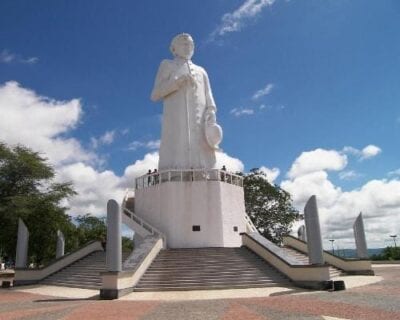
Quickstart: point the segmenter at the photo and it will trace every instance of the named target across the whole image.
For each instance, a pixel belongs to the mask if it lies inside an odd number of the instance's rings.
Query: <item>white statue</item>
[[[176,169],[206,169],[215,168],[216,162],[215,152],[222,139],[222,129],[216,122],[216,106],[213,98],[207,73],[203,68],[192,63],[191,58],[194,52],[194,43],[192,37],[188,34],[183,33],[174,37],[171,43],[170,49],[174,56],[174,60],[163,60],[160,65],[151,96],[152,101],[163,100],[164,105],[159,164],[159,170]]]

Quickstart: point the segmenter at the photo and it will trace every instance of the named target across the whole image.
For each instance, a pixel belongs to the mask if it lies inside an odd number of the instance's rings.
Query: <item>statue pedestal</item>
[[[144,176],[142,181],[137,181],[135,195],[135,213],[140,217],[166,235],[168,248],[219,247],[238,247],[242,245],[240,233],[245,231],[245,219],[244,194],[241,185],[241,177],[226,174],[222,182],[218,179],[212,180],[192,181],[196,172],[184,171],[185,174],[192,174],[192,178],[187,182],[181,172],[172,172],[162,173],[155,176]],[[219,171],[215,170],[215,177],[220,177]],[[142,184],[142,188],[138,187],[138,182]]]

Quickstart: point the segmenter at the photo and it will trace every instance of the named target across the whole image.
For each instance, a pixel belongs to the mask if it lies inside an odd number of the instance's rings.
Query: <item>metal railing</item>
[[[171,170],[158,172],[144,175],[135,179],[135,189],[142,189],[153,186],[163,183],[168,182],[178,182],[201,181],[219,181],[238,186],[239,187],[243,187],[243,177],[223,170],[215,169],[193,169],[191,170]]]
[[[245,213],[244,218],[245,218],[246,226],[251,232],[255,233],[259,233],[259,232],[250,218],[247,214],[248,213]]]
[[[163,239],[163,245],[166,246],[166,236],[160,231],[151,225],[146,221],[137,215],[126,207],[126,201],[130,198],[128,192],[131,192],[129,191],[128,190],[125,196],[121,207],[122,211],[126,217],[130,218],[131,220],[140,226],[144,229],[150,234],[156,236],[158,236]]]

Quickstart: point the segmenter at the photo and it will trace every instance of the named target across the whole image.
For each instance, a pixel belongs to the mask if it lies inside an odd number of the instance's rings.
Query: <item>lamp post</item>
[[[395,249],[397,247],[396,240],[397,235],[391,235],[390,236],[393,240]]]
[[[334,249],[334,241],[336,240],[332,239],[329,239],[330,243],[331,241],[332,251],[333,256],[335,254]]]

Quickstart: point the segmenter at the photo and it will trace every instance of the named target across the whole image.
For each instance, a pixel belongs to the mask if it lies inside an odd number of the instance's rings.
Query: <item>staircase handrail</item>
[[[362,259],[356,258],[348,259],[334,255],[324,249],[323,253],[325,262],[335,267],[344,271],[348,274],[370,275],[374,275],[374,271],[372,270],[371,261],[367,259]],[[283,243],[286,245],[306,254],[308,254],[308,250],[307,243],[291,235],[287,235],[283,237]]]
[[[260,234],[258,230],[246,212],[244,216],[246,224],[249,228],[251,232]]]
[[[150,234],[155,235],[159,235],[161,239],[162,237],[164,248],[166,245],[166,238],[165,234],[160,231],[145,220],[130,210],[125,206],[125,200],[122,204],[122,210],[128,213],[131,220],[133,216],[135,219],[134,221],[149,232]]]
[[[21,268],[15,269],[15,278],[14,282],[17,284],[26,284],[35,283],[54,273],[75,262],[96,251],[103,251],[103,249],[100,241],[91,241],[80,248],[53,261],[49,264],[45,266],[37,268]]]

